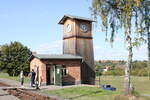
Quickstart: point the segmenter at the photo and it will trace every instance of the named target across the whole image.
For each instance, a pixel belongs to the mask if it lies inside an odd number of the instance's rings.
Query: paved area
[[[7,87],[10,88],[17,88],[30,89],[35,89],[35,87],[33,88],[34,87],[30,87],[30,83],[25,83],[23,87],[22,85],[21,87],[20,82],[13,80],[8,79],[0,78],[0,82],[2,82],[10,85],[13,87]],[[65,88],[75,87],[80,86],[85,86],[94,87],[97,85],[89,85],[79,84],[81,85],[76,85],[62,86],[51,85],[45,86],[40,86],[41,91],[43,89],[53,90]]]
[[[35,86],[34,88],[29,86],[31,85],[29,83],[25,83],[23,87],[22,85],[21,87],[20,82],[13,80],[8,79],[0,78],[0,82],[5,83],[9,85],[11,85],[11,87],[5,86],[0,86],[0,100],[21,100],[16,97],[9,94],[5,91],[2,89],[16,88],[20,88],[30,90],[32,91],[33,89],[33,91],[35,90]],[[58,86],[52,85],[44,86],[40,86],[40,90],[55,90],[65,88],[75,87],[80,86],[86,86],[95,87],[95,85],[89,85],[79,84],[81,85],[77,85],[63,86]],[[40,92],[36,91],[34,92],[39,92],[38,93]]]
[[[17,81],[3,78],[0,78],[0,82],[5,83],[14,87],[21,87],[21,83]],[[25,82],[24,86],[27,86],[25,87],[30,86],[30,84],[26,84]]]
[[[5,91],[1,89],[0,90],[0,100],[21,100],[16,97],[12,95],[11,95]]]
[[[10,88],[12,87],[3,86],[3,84],[1,84],[0,87],[0,100],[21,100],[19,99],[18,98],[14,96],[9,94],[8,92],[3,90],[5,88]],[[0,83],[4,83],[18,87],[16,86],[18,85],[14,82],[16,81],[4,79],[0,78]]]

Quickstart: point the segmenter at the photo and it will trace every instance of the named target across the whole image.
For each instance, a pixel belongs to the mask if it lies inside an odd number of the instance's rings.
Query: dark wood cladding
[[[79,20],[73,19],[72,20],[68,18],[64,23],[64,27],[63,44],[63,54],[69,54],[76,55],[84,57],[83,58],[81,69],[81,75],[82,83],[85,84],[95,84],[94,79],[95,81],[95,73],[94,58],[93,45],[92,28],[92,23],[88,21]],[[87,32],[83,32],[80,28],[81,23],[82,24],[84,24],[88,27],[88,31]],[[69,24],[72,26],[72,30],[70,32],[66,32],[66,25]]]
[[[63,37],[63,41],[65,39],[76,38],[80,38],[89,39],[93,39],[93,37],[89,37],[81,36],[72,35],[74,36]]]

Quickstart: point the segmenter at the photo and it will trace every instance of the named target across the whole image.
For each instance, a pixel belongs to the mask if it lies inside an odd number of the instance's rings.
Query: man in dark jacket
[[[32,68],[32,72],[30,74],[31,84],[31,86],[32,88],[34,83],[35,85],[35,78],[36,74]]]

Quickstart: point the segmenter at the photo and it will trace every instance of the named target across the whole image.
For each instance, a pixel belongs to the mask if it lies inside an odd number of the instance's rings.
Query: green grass
[[[13,76],[15,77],[10,76],[6,73],[2,73],[1,71],[0,76],[0,78],[4,78],[14,80],[19,82],[20,80],[19,76]],[[29,83],[30,82],[29,77],[25,77],[24,80],[25,83]]]
[[[123,82],[124,84],[124,77],[122,76],[102,76],[101,79],[101,84],[110,84],[118,89],[114,92],[110,91],[105,91],[99,88],[98,87],[99,82],[97,81],[96,80],[97,87],[84,87],[86,86],[81,87],[65,88],[57,90],[46,90],[40,91],[47,94],[57,96],[63,98],[67,98],[73,100],[111,100],[118,95],[122,95],[124,91]],[[131,81],[135,87],[136,92],[146,100],[150,100],[150,80],[149,82],[148,77],[138,77],[132,76],[131,79]],[[10,77],[8,74],[4,73],[0,73],[0,78],[4,78],[14,80],[19,81],[19,77]],[[29,81],[30,81],[28,77],[25,77],[25,83],[29,83]],[[97,79],[98,81],[98,78]]]
[[[123,95],[124,91],[123,83],[124,81],[124,77],[122,76],[102,76],[101,79],[101,84],[110,84],[118,89],[114,92],[110,91],[105,91],[97,87],[81,87],[65,88],[58,90],[45,90],[41,92],[43,92],[50,95],[54,95],[62,98],[65,98],[73,100],[114,100],[112,99],[119,95]],[[150,96],[144,96],[146,93],[146,95],[150,95],[150,82],[147,77],[137,77],[133,76],[135,77],[131,77],[132,82],[135,87],[136,92],[142,97],[146,100],[150,100]],[[96,82],[96,83],[98,87],[98,82]]]
[[[99,88],[95,87],[80,86],[78,87],[66,88],[58,90],[48,91],[43,91],[44,93],[57,96],[62,98],[66,98],[70,100],[112,100],[109,98],[113,98],[116,94],[120,94],[118,92],[106,91],[103,90]]]
[[[149,82],[148,77],[142,77],[132,76],[131,78],[131,82],[134,86],[136,91],[142,95],[143,94],[149,94],[150,96],[150,80]],[[117,87],[117,90],[121,92],[125,91],[124,90],[123,84],[124,82],[124,76],[102,76],[101,79],[101,84],[110,84],[115,87]],[[98,85],[98,82],[97,83]]]

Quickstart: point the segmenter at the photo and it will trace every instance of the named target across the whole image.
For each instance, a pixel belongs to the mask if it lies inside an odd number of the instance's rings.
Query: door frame
[[[55,66],[55,85],[62,86],[62,71],[61,70],[63,65],[58,64],[56,65]]]
[[[63,65],[61,64],[47,64],[46,67],[46,83],[47,85],[55,85],[62,86],[62,71],[61,71],[63,67]],[[54,77],[54,83],[52,84],[51,81],[51,67],[54,67],[54,73],[53,71]],[[48,79],[48,75],[47,74],[49,74],[49,82],[47,79]],[[48,70],[49,72],[50,73],[47,72]]]

